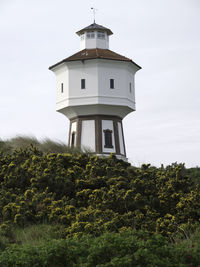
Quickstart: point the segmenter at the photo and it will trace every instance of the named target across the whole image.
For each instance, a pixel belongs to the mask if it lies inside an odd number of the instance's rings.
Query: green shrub
[[[173,244],[169,242],[169,239],[160,235],[151,235],[147,232],[141,231],[124,231],[121,233],[107,233],[95,238],[89,235],[85,235],[80,238],[69,238],[66,240],[62,239],[58,240],[52,239],[44,242],[37,246],[32,245],[13,245],[0,254],[0,265],[5,267],[18,266],[24,267],[35,266],[61,267],[74,266],[74,267],[113,266],[120,267],[125,266],[129,267],[136,266],[199,266],[200,262],[199,254],[200,252],[200,247],[199,240],[191,245],[187,242],[183,242],[178,244]]]
[[[38,140],[29,138],[24,141],[24,149],[20,149],[8,154],[0,153],[0,223],[6,222],[23,228],[33,224],[56,223],[64,225],[66,235],[73,236],[80,236],[87,234],[98,236],[105,232],[120,232],[124,228],[129,229],[146,230],[152,233],[160,233],[173,239],[176,234],[185,236],[184,231],[180,230],[182,225],[189,227],[200,221],[200,190],[198,184],[188,176],[188,172],[184,165],[175,163],[169,166],[157,168],[145,163],[140,168],[132,167],[129,163],[119,160],[112,154],[107,158],[102,158],[89,154],[49,153],[40,151]],[[16,138],[12,141],[18,143],[23,142],[23,138]],[[32,141],[36,146],[26,147]]]

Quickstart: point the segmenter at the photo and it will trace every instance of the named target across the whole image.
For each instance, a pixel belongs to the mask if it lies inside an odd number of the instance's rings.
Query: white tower
[[[81,40],[81,51],[57,63],[49,68],[56,74],[56,110],[67,116],[70,121],[69,138],[69,145],[74,147],[87,148],[97,154],[102,155],[113,153],[119,158],[126,159],[126,154],[123,130],[122,120],[126,115],[135,110],[135,85],[134,79],[135,73],[142,68],[128,58],[109,50],[109,36],[113,34],[111,30],[95,23],[77,32]]]

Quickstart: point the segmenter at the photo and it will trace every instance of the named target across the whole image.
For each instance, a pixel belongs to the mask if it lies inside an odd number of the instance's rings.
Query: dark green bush
[[[79,239],[74,238],[65,240],[51,240],[37,246],[25,246],[13,245],[0,254],[0,266],[8,267],[15,266],[27,267],[36,266],[60,267],[75,266],[79,267],[108,266],[128,266],[164,266],[200,266],[200,257],[199,259],[200,247],[198,242],[190,246],[188,242],[172,245],[167,238],[160,235],[150,235],[149,233],[141,231],[126,231],[121,233],[106,233],[101,236],[96,238],[86,235]]]

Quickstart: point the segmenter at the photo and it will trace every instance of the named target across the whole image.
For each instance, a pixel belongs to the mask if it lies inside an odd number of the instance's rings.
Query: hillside
[[[0,236],[0,266],[133,266],[134,261],[139,266],[198,266],[200,262],[197,256],[200,251],[200,244],[198,240],[199,232],[200,207],[199,168],[186,169],[183,164],[173,164],[169,166],[158,168],[150,165],[143,165],[139,169],[123,161],[117,160],[113,154],[107,159],[83,153],[46,153],[32,146],[27,148],[11,151],[1,150],[0,155]],[[184,265],[172,265],[174,262],[182,262]]]

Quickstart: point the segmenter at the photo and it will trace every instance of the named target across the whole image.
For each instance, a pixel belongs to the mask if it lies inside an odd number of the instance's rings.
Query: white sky
[[[31,135],[40,139],[47,137],[56,140],[67,142],[69,121],[65,116],[55,111],[55,77],[48,67],[80,50],[79,37],[74,33],[94,22],[90,7],[95,6],[98,10],[95,22],[111,29],[114,34],[110,39],[110,49],[132,59],[143,68],[136,75],[136,98],[137,110],[127,116],[124,120],[124,127],[127,155],[130,162],[137,166],[143,163],[150,163],[157,166],[174,162],[185,162],[186,167],[199,166],[200,152],[200,0],[194,0],[83,0],[75,0],[71,1],[63,0],[0,0],[0,138],[5,139],[19,135]]]

